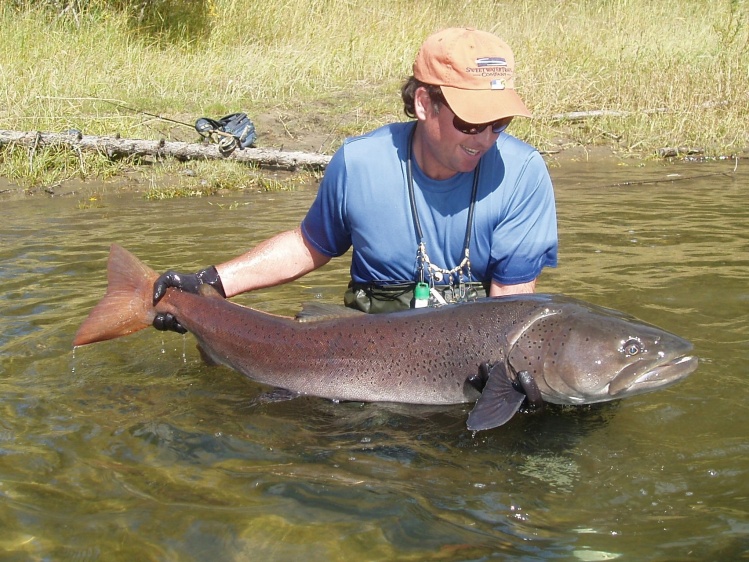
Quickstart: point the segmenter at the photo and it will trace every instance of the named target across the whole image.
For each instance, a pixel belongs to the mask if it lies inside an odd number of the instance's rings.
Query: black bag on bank
[[[195,128],[201,136],[217,143],[221,154],[228,155],[237,148],[243,149],[253,146],[257,138],[255,126],[245,113],[240,112],[228,115],[218,120],[202,117],[196,121]]]

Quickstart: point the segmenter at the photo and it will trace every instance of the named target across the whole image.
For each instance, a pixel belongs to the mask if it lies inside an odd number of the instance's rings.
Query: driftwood
[[[578,122],[601,117],[626,117],[632,113],[630,112],[609,110],[594,110],[592,111],[576,111],[565,113],[555,114],[551,116],[551,121],[557,121]]]
[[[0,145],[17,144],[35,149],[48,145],[66,145],[77,151],[91,151],[105,154],[112,159],[125,156],[158,157],[169,156],[181,161],[210,159],[221,160],[229,160],[277,169],[296,170],[300,168],[313,169],[324,169],[328,164],[331,157],[324,154],[273,150],[265,148],[254,148],[236,149],[228,155],[223,155],[215,144],[192,143],[160,140],[158,141],[87,135],[83,135],[77,132],[61,133],[26,132],[0,130]]]
[[[650,109],[637,112],[628,111],[606,110],[576,111],[552,115],[551,120],[556,122],[560,121],[573,122],[578,122],[596,118],[607,117],[628,117],[637,113],[648,115],[660,113],[667,113],[670,111],[666,108],[657,108],[655,109]]]
[[[657,150],[658,156],[663,158],[676,157],[680,155],[685,155],[690,156],[701,155],[704,153],[704,149],[695,147],[664,147]]]
[[[550,117],[555,122],[564,121],[574,123],[602,117],[627,117],[633,114],[632,112],[607,110],[597,110],[593,111],[580,111],[554,115]],[[682,155],[699,155],[704,153],[704,149],[695,147],[663,147],[656,151],[657,155],[662,158],[670,158]],[[660,113],[669,111],[663,107],[657,109],[644,111],[645,114]]]

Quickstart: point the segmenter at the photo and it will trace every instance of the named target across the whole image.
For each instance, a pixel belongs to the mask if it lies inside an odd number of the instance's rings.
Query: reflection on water
[[[539,416],[516,416],[507,426],[473,436],[464,429],[468,406],[438,408],[331,402],[309,398],[273,404],[255,400],[265,389],[226,369],[204,367],[190,337],[145,331],[123,339],[71,351],[72,333],[105,288],[105,263],[109,242],[118,242],[156,268],[193,270],[228,258],[280,230],[296,225],[314,196],[314,187],[293,193],[236,194],[223,207],[208,199],[147,202],[136,195],[111,195],[85,205],[73,199],[4,201],[0,229],[0,393],[0,555],[11,559],[140,560],[394,560],[471,560],[495,558],[605,560],[729,560],[748,556],[749,545],[747,364],[749,360],[749,215],[746,171],[670,182],[607,187],[614,183],[731,171],[730,163],[631,167],[571,163],[553,169],[559,207],[560,267],[543,275],[540,290],[560,292],[631,313],[692,340],[703,362],[690,379],[663,391],[589,408],[551,407]],[[341,301],[348,265],[340,260],[294,284],[242,296],[239,302],[278,313],[293,313],[307,300]]]

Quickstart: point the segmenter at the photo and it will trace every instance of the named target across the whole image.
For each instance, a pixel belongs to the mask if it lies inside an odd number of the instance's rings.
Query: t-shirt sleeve
[[[306,240],[318,251],[324,255],[331,257],[336,257],[345,253],[351,247],[351,234],[345,211],[346,203],[346,169],[343,147],[335,153],[327,167],[316,197],[301,225],[302,233]]]
[[[492,279],[503,284],[515,284],[529,282],[538,277],[545,266],[555,267],[557,263],[558,240],[555,202],[552,183],[545,163],[539,152],[535,151],[530,154],[512,186],[506,213],[493,232],[491,257],[492,265]]]

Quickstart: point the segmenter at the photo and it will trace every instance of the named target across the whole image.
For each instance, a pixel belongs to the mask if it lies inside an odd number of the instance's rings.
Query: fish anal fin
[[[482,393],[468,417],[467,426],[469,430],[476,431],[494,428],[502,425],[511,419],[518,410],[526,397],[524,393],[520,392],[514,388],[508,375],[506,363],[500,362],[490,367],[488,379]]]
[[[208,351],[200,344],[198,344],[197,349],[203,362],[208,366],[218,366],[222,364],[214,359]]]
[[[276,388],[262,393],[253,400],[254,405],[274,403],[289,401],[297,398],[299,394],[289,390],[281,388]]]

